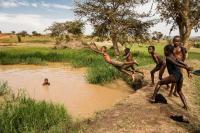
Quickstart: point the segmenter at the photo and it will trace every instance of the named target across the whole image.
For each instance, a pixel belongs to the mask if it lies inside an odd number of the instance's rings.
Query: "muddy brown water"
[[[0,66],[0,81],[7,81],[9,86],[12,88],[15,93],[17,93],[19,88],[25,89],[28,95],[32,98],[39,100],[52,101],[50,102],[56,103],[63,104],[67,109],[70,114],[74,117],[84,118],[85,117],[90,117],[94,112],[106,109],[110,107],[120,100],[126,97],[133,92],[126,84],[126,83],[120,80],[114,82],[103,86],[90,84],[86,81],[85,74],[85,69],[74,69],[69,67],[63,66],[53,66],[55,65],[47,66],[41,66],[13,65],[11,66]],[[49,86],[42,86],[44,78],[48,78],[51,85]]]

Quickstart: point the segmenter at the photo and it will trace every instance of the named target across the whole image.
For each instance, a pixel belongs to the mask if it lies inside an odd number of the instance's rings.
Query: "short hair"
[[[125,52],[130,52],[130,48],[125,48]]]
[[[148,49],[151,48],[155,51],[155,46],[152,45],[148,47]]]
[[[174,50],[174,46],[170,44],[169,44],[164,47],[164,51],[167,51],[169,55],[173,53]],[[168,55],[167,54],[167,56],[168,56]]]
[[[174,36],[173,41],[178,38],[182,39],[181,38],[181,37],[177,35],[178,36]]]
[[[107,49],[107,47],[105,46],[100,47],[103,48]]]

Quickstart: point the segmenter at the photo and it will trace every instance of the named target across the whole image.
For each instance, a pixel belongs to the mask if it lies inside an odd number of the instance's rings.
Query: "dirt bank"
[[[186,96],[189,106],[189,111],[182,110],[182,104],[179,97],[173,97],[169,98],[168,96],[169,90],[166,90],[164,86],[160,93],[164,95],[168,101],[168,104],[152,104],[148,102],[149,99],[154,91],[154,87],[150,87],[148,86],[144,87],[128,97],[110,109],[104,111],[97,114],[95,118],[85,121],[85,132],[88,133],[141,133],[145,132],[150,133],[173,133],[178,132],[182,133],[189,132],[200,132],[200,119],[199,115],[200,113],[198,104],[196,106],[194,100],[195,92],[191,81],[186,76],[185,78],[183,87],[183,91]],[[190,124],[177,122],[170,119],[170,114],[177,114],[184,115],[188,117],[190,122]],[[189,63],[191,63],[195,68],[199,68],[200,62],[198,61],[193,61]],[[146,79],[150,79],[149,75],[149,71],[145,71]]]

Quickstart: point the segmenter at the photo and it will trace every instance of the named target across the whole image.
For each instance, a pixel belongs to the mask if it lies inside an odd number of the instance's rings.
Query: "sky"
[[[23,30],[27,30],[30,34],[33,31],[37,31],[41,33],[45,33],[44,30],[49,26],[55,22],[61,22],[70,21],[76,19],[76,17],[73,12],[73,4],[74,4],[73,0],[0,0],[0,30],[7,33],[13,31],[19,32]],[[170,25],[167,26],[165,23],[160,23],[151,28],[151,32],[154,31],[159,31],[166,35],[169,35]],[[150,4],[147,4],[142,7],[138,7],[137,10],[140,12],[148,12],[151,8],[152,3],[148,3]],[[91,34],[93,30],[91,25],[87,24],[85,28],[85,34]],[[191,35],[194,36],[200,36],[200,31],[196,33],[193,31]],[[177,30],[171,33],[172,36],[178,34]],[[152,10],[155,11],[155,9]]]

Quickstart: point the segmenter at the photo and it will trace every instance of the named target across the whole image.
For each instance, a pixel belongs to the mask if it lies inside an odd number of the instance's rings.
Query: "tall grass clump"
[[[195,79],[194,79],[194,84],[195,86],[194,87],[195,87],[195,92],[196,92],[196,102],[198,105],[200,107],[200,77],[195,77]],[[199,109],[200,109],[200,108]]]
[[[7,82],[0,82],[0,96],[4,95],[9,92],[10,88],[8,86]]]
[[[12,101],[9,101],[5,100],[2,104],[1,102],[0,111],[0,132],[3,133],[25,133],[29,132],[38,133],[44,133],[52,131],[57,132],[61,132],[65,133],[74,132],[78,131],[78,128],[75,123],[62,105],[55,105],[51,103],[48,103],[44,101],[36,101],[30,98],[21,95]]]
[[[120,72],[115,68],[107,64],[103,64],[105,65],[100,65],[99,67],[93,68],[95,67],[90,68],[88,72],[86,77],[89,82],[90,83],[95,84],[100,83],[104,83],[109,82],[115,79],[118,79],[120,76]]]

